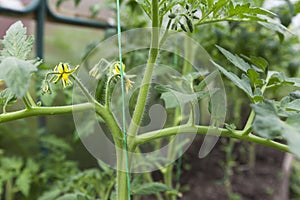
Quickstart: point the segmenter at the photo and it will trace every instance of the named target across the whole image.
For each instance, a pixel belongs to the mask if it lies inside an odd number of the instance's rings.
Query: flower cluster
[[[111,78],[120,77],[121,73],[120,62],[118,61],[114,62],[111,64],[106,61],[107,60],[102,59],[101,61],[90,70],[89,74],[93,77],[97,79],[101,79],[101,77],[105,74],[106,74]],[[128,93],[129,89],[132,88],[132,84],[135,83],[129,79],[136,76],[132,75],[127,75],[125,72],[126,67],[124,63],[122,63],[122,68],[125,86],[126,93]],[[105,66],[101,64],[103,64],[104,62]]]
[[[126,93],[128,93],[128,91],[131,87],[132,89],[132,85],[134,82],[130,80],[131,79],[129,78],[134,76],[130,76],[125,73],[125,68],[126,68],[123,62],[122,64],[122,68],[124,79]],[[120,67],[120,62],[114,62],[112,66],[113,68],[113,74],[116,75],[120,75],[121,72]]]
[[[184,6],[184,10],[183,8],[179,9],[179,8],[174,11],[176,12],[172,12],[172,9],[170,12],[169,16],[168,16],[171,21],[173,21],[171,28],[171,29],[176,30],[177,30],[179,26],[184,32],[188,32],[188,30],[192,33],[194,30],[194,25],[193,21],[195,20],[199,20],[199,18],[197,15],[198,10],[191,7],[191,5],[187,4]]]

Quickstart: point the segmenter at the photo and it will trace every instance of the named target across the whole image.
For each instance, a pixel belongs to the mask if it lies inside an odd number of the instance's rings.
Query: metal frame
[[[36,22],[36,56],[43,59],[43,50],[44,28],[45,20],[48,19],[52,21],[60,23],[76,25],[90,27],[106,29],[114,28],[116,27],[107,23],[100,22],[92,19],[87,19],[76,17],[71,17],[60,15],[52,11],[49,5],[47,0],[34,0],[27,6],[21,10],[15,10],[10,8],[2,7],[0,4],[0,14],[8,16],[25,16],[30,14],[34,14]]]

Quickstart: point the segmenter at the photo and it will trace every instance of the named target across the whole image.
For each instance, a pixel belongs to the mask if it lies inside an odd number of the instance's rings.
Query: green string
[[[125,154],[126,165],[127,185],[127,189],[128,199],[130,200],[130,190],[131,192],[130,183],[129,163],[127,147],[127,141],[126,124],[125,105],[125,93],[124,76],[122,60],[122,56],[121,37],[121,32],[120,13],[120,4],[119,0],[116,0],[117,6],[117,25],[118,45],[119,54],[120,70],[121,79],[122,101],[122,121],[123,127],[122,129],[124,138],[123,136],[123,138]],[[121,184],[123,183],[119,183],[117,184]]]

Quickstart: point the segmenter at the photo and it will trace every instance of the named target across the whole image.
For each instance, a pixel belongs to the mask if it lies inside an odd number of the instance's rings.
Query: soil
[[[224,148],[228,141],[227,138],[220,139],[211,153],[206,157],[202,159],[199,159],[198,155],[200,147],[203,141],[203,136],[197,136],[193,143],[183,157],[183,167],[182,167],[180,183],[181,184],[182,196],[179,200],[274,200],[280,189],[282,181],[282,165],[284,157],[284,153],[270,148],[259,145],[255,145],[255,165],[252,169],[248,167],[249,146],[250,144],[246,142],[237,142],[233,150],[233,154],[235,157],[235,162],[230,179],[232,190],[236,197],[237,198],[229,197],[226,191],[224,180],[224,168],[221,163],[225,161],[225,155]],[[161,180],[161,176],[158,172],[154,172],[153,176],[155,180]],[[155,196],[144,196],[142,200],[155,200]]]
[[[250,143],[240,142],[235,145],[234,152],[236,163],[231,176],[232,191],[241,197],[236,199],[249,200],[273,200],[274,198],[275,192],[279,190],[281,179],[282,164],[284,153],[276,150],[258,145],[255,146],[256,153],[255,166],[252,170],[247,167],[248,158],[248,152],[244,152],[240,153],[239,149],[248,149],[244,147]],[[182,187],[188,186],[190,190],[183,192],[182,200],[225,200],[230,199],[227,194],[224,182],[224,167],[222,167],[221,162],[225,160],[225,153],[223,149],[225,144],[219,141],[213,151],[204,159],[199,159],[198,154],[203,138],[199,135],[186,153],[183,159],[183,163],[190,163],[190,170],[182,170],[181,183]]]

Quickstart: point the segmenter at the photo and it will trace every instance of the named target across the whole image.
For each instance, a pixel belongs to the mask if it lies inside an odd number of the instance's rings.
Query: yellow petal
[[[120,62],[115,62],[114,65],[115,72],[116,74],[120,74]],[[122,63],[122,70],[124,73],[125,69],[125,65],[126,64]]]
[[[62,77],[62,74],[58,74],[56,79],[54,81],[55,85]]]

